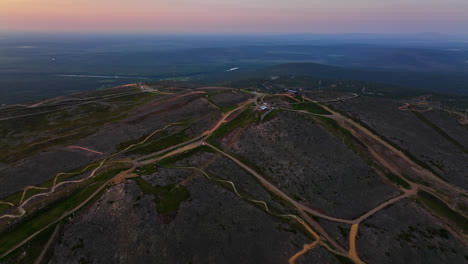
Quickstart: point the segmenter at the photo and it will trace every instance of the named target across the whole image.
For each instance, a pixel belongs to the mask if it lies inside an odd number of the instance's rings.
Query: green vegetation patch
[[[205,97],[209,102],[217,107],[223,112],[228,112],[237,108],[237,106],[236,105],[230,106],[222,106],[216,103],[212,98],[212,96],[222,94],[228,93],[232,93],[232,91],[230,90],[228,91],[219,91],[215,92],[207,93],[201,96],[205,96]]]
[[[139,148],[144,148],[148,149],[159,148],[161,141],[171,141],[170,143],[173,145],[183,142],[184,141],[179,139],[185,137],[185,140],[188,140],[185,134],[186,130],[190,127],[190,123],[185,121],[180,120],[181,124],[176,124],[170,127],[171,128],[179,127],[185,124],[181,122],[186,122],[185,127],[181,131],[171,134],[169,133],[167,129],[154,134],[149,138],[148,137],[151,133],[142,136],[138,138],[126,141],[118,144],[116,148],[118,151],[122,151],[126,149],[132,145],[136,145],[126,152],[127,153],[131,152]],[[147,137],[148,139],[144,144],[141,144]],[[152,147],[148,145],[154,144]]]
[[[0,204],[0,213],[2,213],[10,208],[11,208],[11,206],[6,204]]]
[[[249,107],[249,108],[243,111],[239,114],[233,119],[227,123],[218,128],[217,130],[213,132],[209,139],[213,142],[223,137],[228,133],[234,130],[234,129],[244,127],[251,123],[255,123],[259,121],[261,116],[261,113],[256,111],[252,111],[252,108]]]
[[[186,135],[186,128],[180,132],[165,136],[158,137],[158,139],[151,141],[140,146],[136,146],[125,153],[126,155],[139,154],[144,155],[153,153],[159,151],[163,150],[172,146],[174,146],[184,142],[190,141],[192,138]],[[168,134],[167,133],[162,134]]]
[[[146,194],[152,195],[156,198],[154,200],[158,214],[163,215],[169,215],[175,213],[178,209],[181,203],[186,200],[190,197],[190,192],[183,186],[168,185],[166,186],[154,186],[149,183],[140,177],[133,178],[139,186],[142,192]]]
[[[294,110],[303,110],[307,111],[311,113],[318,114],[327,115],[331,115],[331,113],[323,108],[317,104],[310,102],[306,103],[296,103],[290,104]]]
[[[120,121],[127,117],[128,113],[140,105],[152,100],[157,96],[150,93],[142,93],[137,95],[130,95],[114,98],[106,99],[107,103],[97,102],[92,102],[74,106],[63,109],[55,108],[40,110],[44,113],[2,121],[2,126],[0,126],[0,147],[3,151],[0,154],[0,162],[11,163],[34,154],[42,150],[61,144],[70,143],[93,133],[100,127],[106,124]],[[23,142],[24,138],[37,139],[31,142]],[[47,134],[47,137],[43,137],[42,134]]]
[[[2,254],[36,232],[45,227],[62,216],[67,212],[75,208],[92,195],[103,183],[124,169],[114,169],[100,174],[84,182],[83,188],[75,188],[72,193],[68,196],[61,197],[60,199],[48,205],[43,209],[30,215],[28,215],[17,224],[11,227],[0,235],[0,254]]]
[[[29,189],[24,196],[23,201],[25,201],[31,197],[37,194],[42,193],[47,191],[49,190],[39,189]]]
[[[363,143],[353,136],[351,132],[346,129],[342,127],[334,120],[330,118],[321,116],[313,116],[314,121],[315,120],[326,129],[338,138],[343,141],[346,146],[356,153],[361,156],[365,156],[361,149],[366,149],[367,147]]]
[[[288,96],[281,96],[280,98],[281,100],[286,102],[289,103],[293,104],[294,103],[299,103],[299,102]]]
[[[156,172],[157,170],[157,165],[155,164],[147,164],[140,167],[139,167],[135,170],[135,174],[136,173],[140,176],[146,175],[150,175]]]
[[[11,253],[4,258],[2,263],[33,263],[38,258],[41,253],[43,248],[48,241],[51,237],[54,231],[55,225],[53,225],[42,232],[28,242]]]
[[[87,172],[89,172],[95,169],[99,166],[99,163],[93,163],[95,164],[90,164],[83,166],[79,168],[73,169],[61,175],[57,178],[56,184],[67,180],[70,178],[76,177],[78,175],[83,174]],[[48,188],[52,187],[54,182],[54,178],[53,178],[37,186],[43,188]]]
[[[279,110],[275,109],[276,110],[273,110],[266,115],[263,120],[263,122],[269,121],[273,119],[278,116],[278,114]]]
[[[390,172],[386,173],[385,174],[385,175],[389,181],[390,181],[396,185],[400,186],[406,189],[410,189],[411,188],[410,184],[403,179],[399,176]]]
[[[215,153],[214,150],[207,146],[200,146],[190,150],[180,153],[176,155],[170,156],[159,161],[158,163],[160,166],[169,167],[173,166],[175,162],[191,156],[200,151]]]
[[[3,199],[2,201],[12,203],[16,205],[19,204],[20,201],[22,196],[23,191],[22,191],[15,193]]]
[[[385,136],[381,135],[374,129],[359,119],[351,116],[342,111],[340,111],[336,109],[329,105],[328,107],[329,107],[333,110],[342,114],[342,115],[347,117],[359,124],[363,127],[365,128],[375,135],[379,137],[387,143],[396,149],[402,152],[411,160],[415,163],[424,168],[430,171],[435,175],[444,180],[446,180],[441,176],[437,174],[429,165],[415,157],[414,155],[407,150],[401,147],[397,144],[385,137]]]
[[[427,192],[419,190],[418,193],[418,197],[420,201],[421,201],[428,207],[441,217],[446,219],[453,223],[457,228],[462,230],[463,233],[468,234],[468,220],[462,215],[448,207],[444,202],[440,200],[436,197]]]
[[[302,96],[300,95],[295,95],[294,98],[302,102],[304,102],[304,100]]]

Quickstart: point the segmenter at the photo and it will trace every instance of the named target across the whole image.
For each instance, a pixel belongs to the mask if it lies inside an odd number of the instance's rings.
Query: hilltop
[[[129,263],[159,262],[164,263],[393,263],[409,262],[442,263],[464,263],[468,258],[468,195],[467,191],[468,127],[459,106],[446,104],[448,98],[419,90],[410,91],[394,86],[358,81],[327,79],[326,71],[318,73],[323,80],[303,75],[321,66],[297,64],[270,68],[271,76],[228,81],[222,86],[177,81],[143,82],[97,91],[67,95],[29,104],[18,104],[0,108],[0,165],[0,263],[86,263],[90,262]]]

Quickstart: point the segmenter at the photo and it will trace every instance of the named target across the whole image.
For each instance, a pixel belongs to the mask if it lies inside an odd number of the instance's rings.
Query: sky
[[[413,33],[429,32],[468,35],[468,0],[261,0],[0,0],[0,31],[14,32],[131,32],[178,33],[336,33]]]

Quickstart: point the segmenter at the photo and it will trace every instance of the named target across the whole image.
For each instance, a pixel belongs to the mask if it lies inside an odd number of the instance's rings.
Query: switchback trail
[[[208,146],[217,152],[228,158],[248,172],[254,176],[266,187],[271,191],[295,207],[299,210],[299,212],[303,211],[303,205],[297,202],[268,181],[263,178],[262,176],[252,169],[241,162],[237,159],[221,150],[208,143],[204,143]],[[345,253],[347,252],[339,244],[335,242],[319,224],[308,217],[304,217],[307,222],[311,226],[320,233],[331,243],[342,252]],[[307,221],[307,219],[308,218],[311,220]],[[304,213],[302,216],[306,215]]]
[[[65,213],[60,217],[50,223],[44,227],[34,233],[12,248],[6,252],[1,255],[0,254],[0,259],[4,258],[5,257],[17,249],[25,244],[33,238],[45,230],[61,221],[67,217],[80,209],[85,205],[104,189],[108,184],[115,180],[115,178],[119,176],[118,174],[107,181],[103,184],[85,200],[73,209]],[[122,173],[127,173],[131,172],[135,169],[133,166],[132,168]]]
[[[312,249],[319,244],[320,240],[320,236],[314,231],[310,228],[308,224],[305,223],[303,219],[295,215],[289,214],[276,214],[270,210],[268,204],[264,201],[252,199],[242,196],[237,189],[236,185],[231,181],[225,180],[215,179],[211,177],[203,170],[199,168],[195,167],[172,167],[174,168],[195,170],[200,172],[209,180],[221,183],[230,185],[237,196],[242,199],[248,201],[261,205],[267,213],[278,217],[287,218],[293,218],[298,222],[316,239],[313,243],[304,245],[302,250],[293,255],[289,260],[289,264],[294,264],[297,259],[298,258]]]
[[[112,158],[146,142],[157,133],[171,126],[181,124],[186,122],[175,122],[155,131],[140,142],[129,146],[123,150],[107,157],[97,164],[90,164],[80,172],[72,173],[61,173],[57,174],[50,192],[37,194],[20,203],[18,207],[20,215],[4,215],[0,218],[18,218],[26,213],[23,207],[33,198],[54,192],[56,188],[64,184],[77,183],[93,177],[105,164],[121,162],[131,163],[131,168],[111,178],[82,203],[24,240],[12,249],[0,256],[2,258],[21,246],[41,232],[52,225],[57,223],[86,204],[106,186],[111,183],[117,183],[127,178],[136,176],[131,173],[139,166],[159,161],[165,158],[170,157],[201,146],[206,146],[223,156],[229,159],[252,175],[266,188],[294,207],[298,212],[299,216],[293,215],[275,215],[283,217],[294,218],[312,234],[316,240],[308,245],[304,245],[303,249],[290,258],[290,263],[294,263],[299,257],[320,244],[335,254],[349,257],[357,264],[363,263],[357,255],[355,245],[355,238],[359,224],[366,219],[389,205],[412,195],[416,194],[417,189],[414,184],[410,190],[404,190],[404,194],[386,201],[354,220],[349,220],[332,217],[316,211],[298,202],[279,189],[254,170],[229,154],[204,141],[208,137],[227,121],[232,114],[252,103],[257,103],[258,97],[264,94],[258,93],[253,97],[241,103],[234,109],[223,114],[213,127],[207,130],[191,141],[178,144],[157,152],[131,160],[121,161],[108,161]],[[350,250],[348,251],[331,238],[323,228],[314,220],[308,214],[330,221],[351,225],[350,236]],[[395,152],[410,162],[408,158],[387,144],[377,136],[353,121],[348,119],[325,106],[320,105],[333,114],[327,115],[312,114],[331,118],[339,122],[346,129],[355,134],[357,130]],[[230,185],[238,197],[257,204],[264,208],[268,213],[273,214],[265,202],[246,198],[240,195],[234,183],[230,181],[212,179],[206,172],[199,168],[193,167],[184,168],[200,171],[209,179]],[[92,166],[96,166],[88,177],[80,180],[57,183],[57,179],[62,175],[79,174],[89,170]],[[24,190],[22,200],[26,195],[26,190],[42,188],[30,186]],[[319,234],[336,249],[333,249],[322,240]],[[296,111],[302,113],[313,114],[305,111]],[[1,203],[10,205],[14,204],[0,201]],[[372,147],[368,145],[369,149],[375,151]],[[381,160],[387,161],[382,155]]]

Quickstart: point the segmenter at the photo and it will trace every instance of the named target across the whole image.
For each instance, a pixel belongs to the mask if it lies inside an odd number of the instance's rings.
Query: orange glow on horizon
[[[464,8],[434,8],[429,5],[411,9],[402,7],[398,5],[378,4],[374,7],[356,8],[349,1],[342,5],[321,3],[317,4],[302,0],[293,0],[291,5],[276,1],[259,0],[252,4],[258,7],[262,3],[270,3],[263,9],[251,8],[247,0],[239,0],[239,4],[227,3],[211,0],[181,0],[163,1],[135,0],[131,2],[122,0],[69,0],[65,1],[53,0],[0,0],[0,30],[65,31],[159,31],[163,32],[178,31],[198,31],[239,32],[243,31],[294,32],[402,32],[411,31],[468,32],[468,4],[460,0],[448,0],[459,1]],[[353,2],[365,2],[369,0],[353,0]],[[334,0],[330,2],[343,2],[345,0]]]

